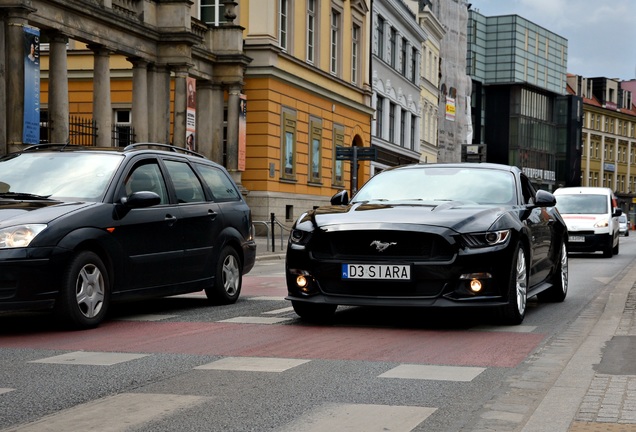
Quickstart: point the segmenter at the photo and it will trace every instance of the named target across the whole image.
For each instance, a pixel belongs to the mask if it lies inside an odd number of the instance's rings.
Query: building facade
[[[222,160],[240,185],[239,110],[244,70],[251,60],[243,53],[243,31],[233,20],[236,12],[234,2],[228,2],[223,26],[210,26],[199,19],[199,9],[189,0],[175,0],[168,2],[140,0],[98,0],[82,2],[66,0],[0,1],[0,48],[5,62],[0,63],[1,134],[8,146],[0,149],[2,153],[40,142],[76,143],[77,136],[71,120],[75,116],[89,117],[90,140],[87,145],[110,146],[121,143],[116,137],[127,128],[134,129],[133,141],[170,143],[185,147],[188,128],[197,128],[197,149],[213,160]],[[191,114],[189,90],[197,88],[196,121]],[[224,118],[220,109],[226,102],[229,114]],[[40,125],[46,123],[46,133],[41,137]],[[37,61],[30,61],[32,47]]]
[[[473,144],[480,145],[486,161],[520,166],[537,186],[552,191],[560,184],[570,184],[567,167],[578,157],[575,149],[580,149],[580,138],[575,131],[579,130],[582,113],[580,100],[566,94],[567,40],[562,37],[517,15],[486,17],[474,10],[469,10],[467,70],[473,80],[472,103]],[[564,168],[557,172],[557,166]]]
[[[568,75],[568,91],[583,98],[582,148],[580,172],[580,185],[585,186],[610,187],[619,199],[623,210],[629,213],[631,219],[634,223],[634,200],[636,196],[636,108],[634,104],[632,92],[622,87],[619,81],[603,77],[587,78],[576,75]]]
[[[244,50],[252,60],[245,74],[245,94],[247,101],[247,125],[246,132],[247,150],[243,185],[248,192],[246,198],[257,221],[269,221],[272,214],[287,228],[305,210],[327,203],[332,195],[340,189],[354,190],[369,177],[369,161],[362,161],[354,179],[350,160],[337,159],[338,148],[371,148],[371,87],[369,77],[369,7],[366,0],[245,0],[241,3],[239,23],[245,28]]]
[[[403,0],[375,0],[373,6],[372,62],[373,106],[376,110],[372,125],[372,145],[377,151],[377,159],[371,163],[371,176],[388,167],[419,162],[421,151],[421,127],[422,111],[420,82],[421,78],[420,69],[423,43],[428,39],[426,32],[419,24],[415,14]]]
[[[438,159],[438,129],[440,98],[440,61],[442,40],[446,32],[442,24],[432,11],[430,2],[419,0],[409,0],[407,3],[416,15],[419,25],[425,30],[427,37],[422,46],[422,57],[420,67],[420,104],[421,108],[420,131],[420,163],[435,163]]]

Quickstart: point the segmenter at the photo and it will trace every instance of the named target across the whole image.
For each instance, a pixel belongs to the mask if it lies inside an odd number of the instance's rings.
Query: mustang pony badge
[[[378,252],[382,252],[388,248],[390,246],[398,244],[395,242],[383,242],[376,240],[372,242],[371,242],[370,246],[375,246]]]

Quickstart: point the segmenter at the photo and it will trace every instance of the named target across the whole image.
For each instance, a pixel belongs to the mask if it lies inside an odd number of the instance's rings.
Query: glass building
[[[486,149],[486,161],[514,165],[523,169],[537,186],[551,191],[561,185],[571,185],[579,179],[568,179],[568,167],[573,159],[580,159],[580,118],[583,113],[578,100],[566,92],[567,68],[567,40],[560,36],[517,15],[487,17],[472,9],[469,13],[468,30],[467,71],[472,80],[471,113],[473,128],[473,144],[482,144]]]

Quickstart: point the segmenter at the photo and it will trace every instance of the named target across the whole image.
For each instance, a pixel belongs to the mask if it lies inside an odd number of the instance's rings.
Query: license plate
[[[411,267],[408,265],[373,264],[372,264],[342,264],[342,279],[362,279],[385,280],[410,280],[410,273]]]
[[[583,236],[574,236],[570,235],[569,237],[569,241],[572,242],[585,242],[585,237]]]

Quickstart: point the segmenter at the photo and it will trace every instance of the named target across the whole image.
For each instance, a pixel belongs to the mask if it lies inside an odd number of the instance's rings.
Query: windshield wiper
[[[45,196],[27,193],[19,192],[3,192],[5,193],[0,193],[0,198],[23,199],[42,200],[46,200],[51,196],[49,195]]]

